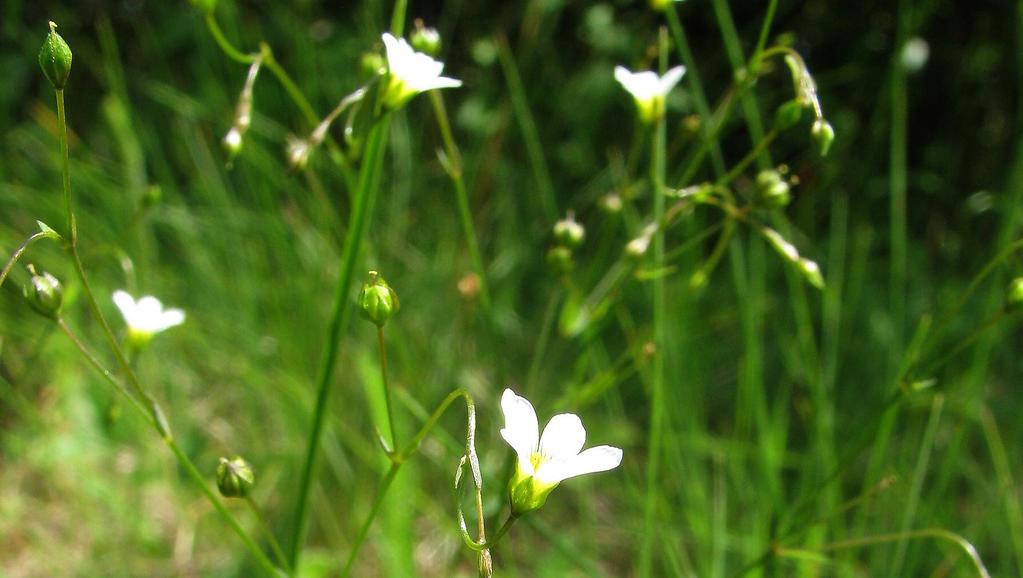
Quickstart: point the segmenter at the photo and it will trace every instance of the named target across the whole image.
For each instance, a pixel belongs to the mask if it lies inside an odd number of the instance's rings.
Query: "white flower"
[[[389,74],[383,97],[384,104],[391,109],[399,108],[418,93],[441,88],[459,87],[463,83],[459,80],[441,76],[444,64],[423,53],[414,51],[406,40],[395,37],[389,33],[384,33],[382,37],[386,50]]]
[[[144,296],[137,301],[125,291],[119,290],[113,294],[113,301],[122,313],[129,330],[129,339],[137,344],[143,344],[155,334],[183,323],[185,319],[184,311],[175,308],[165,309],[159,300],[152,296]]]
[[[510,484],[510,490],[513,510],[518,514],[534,510],[542,506],[547,496],[561,481],[576,476],[610,470],[618,466],[622,459],[622,450],[611,446],[597,446],[580,452],[585,442],[585,430],[578,416],[568,413],[556,415],[548,422],[541,437],[535,410],[528,400],[515,394],[511,389],[506,389],[503,394],[501,404],[505,419],[505,425],[500,434],[518,455],[516,473]]]
[[[667,71],[663,77],[659,76],[654,72],[648,71],[634,73],[621,66],[616,66],[614,72],[615,79],[632,95],[637,105],[641,119],[645,122],[653,122],[664,116],[664,104],[666,96],[678,83],[685,72],[685,67],[677,66]]]

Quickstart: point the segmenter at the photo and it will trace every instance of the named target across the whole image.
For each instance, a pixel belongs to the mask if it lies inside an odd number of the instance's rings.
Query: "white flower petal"
[[[590,448],[582,452],[560,467],[558,474],[561,480],[581,475],[611,470],[620,465],[623,453],[620,448],[605,445]]]
[[[136,306],[134,298],[126,292],[122,290],[118,290],[113,293],[112,300],[121,312],[122,316],[127,320],[133,317]]]
[[[676,86],[683,76],[686,70],[685,67],[680,65],[668,70],[664,76],[659,80],[659,91],[662,96],[666,95]]]
[[[521,470],[527,474],[533,474],[533,469],[531,462],[532,453],[536,451],[538,445],[539,431],[538,421],[533,407],[528,400],[515,394],[511,389],[506,389],[502,396],[501,404],[505,419],[505,426],[500,433],[505,440],[516,452]]]
[[[164,311],[162,314],[159,325],[156,331],[161,331],[182,324],[185,320],[185,314],[181,309],[173,308]]]
[[[578,416],[570,413],[566,413],[554,416],[548,423],[543,432],[539,445],[539,452],[552,461],[563,461],[571,459],[578,455],[585,442],[585,430]]]

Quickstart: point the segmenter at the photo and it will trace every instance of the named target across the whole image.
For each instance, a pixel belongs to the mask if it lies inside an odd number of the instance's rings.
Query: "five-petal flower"
[[[385,106],[393,110],[399,108],[418,93],[436,89],[462,86],[461,80],[441,76],[444,66],[442,62],[435,60],[426,54],[415,51],[405,39],[395,37],[389,33],[385,33],[381,36],[385,45],[388,65],[388,75],[382,98]]]
[[[113,301],[122,314],[128,327],[129,340],[138,345],[144,344],[155,334],[183,323],[185,319],[185,313],[180,309],[174,308],[164,309],[162,303],[156,298],[152,296],[144,296],[136,301],[131,295],[121,289],[113,293]]]
[[[549,421],[541,437],[535,410],[528,400],[515,394],[511,389],[506,389],[503,394],[501,404],[505,419],[505,426],[501,431],[501,435],[517,454],[516,473],[509,486],[513,510],[517,515],[537,509],[543,505],[548,495],[561,481],[576,476],[610,470],[618,466],[622,459],[622,450],[611,446],[598,446],[581,451],[585,441],[585,430],[578,416],[568,413],[556,415]]]
[[[653,71],[632,72],[621,66],[616,66],[614,72],[615,79],[632,95],[636,103],[640,117],[644,122],[651,123],[663,117],[665,110],[665,102],[666,96],[682,78],[685,72],[685,66],[677,66],[667,71],[664,76],[659,76]]]

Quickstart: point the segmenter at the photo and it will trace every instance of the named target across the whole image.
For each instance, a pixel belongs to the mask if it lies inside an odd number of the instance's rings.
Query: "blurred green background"
[[[450,183],[437,156],[442,143],[428,98],[419,97],[393,119],[382,187],[358,270],[378,269],[400,294],[403,308],[386,331],[399,427],[406,440],[450,389],[465,386],[476,397],[488,523],[497,524],[512,455],[500,436],[499,394],[507,385],[533,400],[543,424],[553,413],[576,411],[589,429],[588,442],[625,448],[621,469],[564,483],[543,509],[516,525],[495,553],[496,576],[635,576],[642,537],[653,532],[653,576],[962,576],[978,573],[950,540],[930,537],[853,547],[848,540],[925,528],[941,528],[970,540],[994,576],[1023,574],[1020,444],[1023,439],[1019,315],[1004,308],[1005,288],[1023,262],[1008,253],[957,310],[954,305],[975,276],[1019,236],[1023,174],[1023,3],[983,1],[779,2],[769,39],[795,47],[813,72],[825,114],[839,135],[827,159],[813,152],[807,118],[770,147],[771,160],[798,178],[793,202],[774,222],[791,222],[791,241],[820,264],[828,283],[822,293],[804,284],[745,226],[702,291],[689,288],[689,274],[711,251],[714,237],[677,255],[668,273],[666,434],[653,528],[644,524],[650,367],[642,352],[651,335],[650,279],[630,278],[613,296],[609,312],[574,336],[558,326],[567,295],[594,287],[650,214],[645,158],[629,97],[611,77],[614,65],[650,69],[663,17],[644,2],[474,1],[410,2],[409,16],[441,30],[445,71],[466,84],[443,93],[464,159],[470,202],[494,303],[488,314],[471,288],[472,268]],[[257,469],[256,497],[279,537],[287,537],[350,203],[343,179],[322,149],[301,172],[287,167],[285,140],[313,128],[265,70],[256,82],[254,116],[243,150],[230,168],[219,141],[230,126],[247,69],[222,54],[197,10],[185,1],[66,2],[3,0],[0,9],[0,244],[3,259],[43,221],[63,230],[54,95],[35,59],[51,19],[75,52],[67,94],[72,171],[84,261],[108,318],[123,327],[109,296],[117,288],[154,296],[187,312],[187,323],[157,337],[137,360],[138,372],[165,407],[182,448],[212,477],[219,455],[243,454]],[[27,274],[20,265],[0,290],[0,576],[251,576],[259,570],[141,419],[119,404],[61,333],[26,307],[20,293]],[[379,385],[374,327],[356,319],[344,338],[318,475],[302,576],[337,576],[386,466],[374,439],[370,407]],[[321,117],[364,81],[359,59],[379,46],[393,7],[388,2],[219,1],[215,14],[230,41],[250,52],[265,40]],[[465,420],[456,407],[399,476],[360,556],[354,576],[475,576],[475,557],[459,542],[451,486]],[[712,106],[726,93],[738,62],[753,51],[769,3],[690,0],[675,5],[697,65],[668,100],[670,187],[696,146],[696,74]],[[792,96],[786,68],[777,60],[721,132],[721,155],[729,167],[751,150],[747,117],[770,123],[776,107]],[[66,282],[65,316],[112,367],[62,251],[40,242],[24,258]],[[544,260],[554,222],[571,208],[588,232],[568,281],[550,272]],[[669,252],[717,222],[720,215],[701,209],[668,233]],[[936,326],[911,364],[905,353],[925,317]],[[621,214],[600,208],[609,193],[627,199]],[[241,505],[228,504],[256,535],[255,521]],[[751,189],[752,168],[734,186],[740,194]],[[908,63],[905,44],[928,54]],[[709,162],[696,180],[715,177]]]

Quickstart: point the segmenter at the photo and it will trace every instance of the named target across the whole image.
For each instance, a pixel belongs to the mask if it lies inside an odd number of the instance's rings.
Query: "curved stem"
[[[391,393],[388,379],[386,347],[383,327],[378,327],[378,347],[379,353],[381,374],[388,426],[390,433],[391,451],[397,451],[398,445],[398,438],[396,430],[391,397]]]
[[[225,37],[220,27],[213,14],[211,13],[206,16],[205,21],[210,32],[221,49],[228,57],[237,62],[243,64],[252,64],[258,58],[258,54],[245,54],[232,45],[229,40]]]
[[[5,280],[14,266],[31,244],[40,239],[45,238],[53,238],[55,233],[49,232],[38,232],[28,237],[21,245],[19,245],[0,272],[0,287]]]

